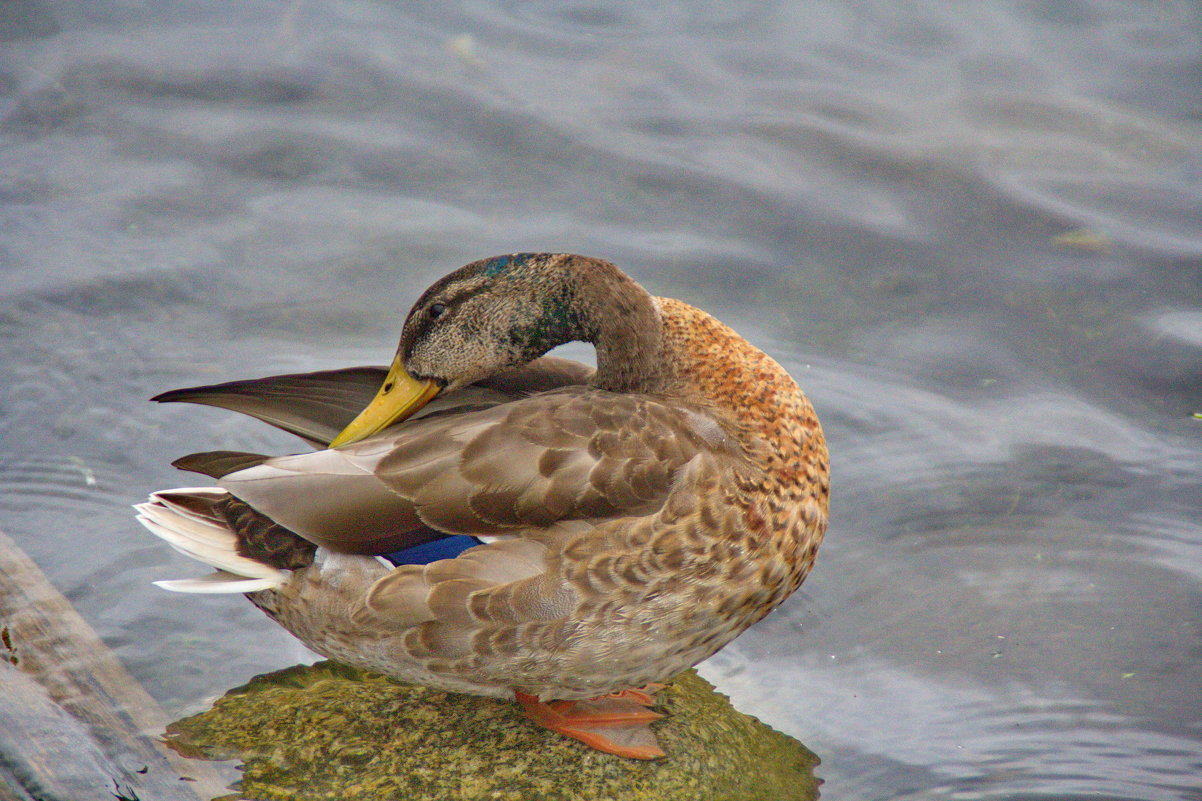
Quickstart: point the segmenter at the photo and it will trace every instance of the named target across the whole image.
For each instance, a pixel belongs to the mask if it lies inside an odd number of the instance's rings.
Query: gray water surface
[[[149,582],[204,572],[140,530],[127,506],[154,489],[196,482],[167,463],[196,449],[292,452],[296,441],[232,414],[145,402],[163,389],[276,373],[388,362],[406,309],[429,282],[473,258],[519,250],[569,250],[613,259],[650,289],[709,309],[784,363],[810,395],[828,432],[834,468],[831,528],[813,577],[786,605],[701,668],[742,709],[801,739],[821,757],[826,799],[1202,799],[1202,419],[1202,222],[1202,16],[1196,4],[1171,0],[1050,2],[471,2],[458,4],[12,0],[0,8],[0,527],[22,544],[168,710],[180,714],[256,674],[312,657],[241,598],[167,595]]]

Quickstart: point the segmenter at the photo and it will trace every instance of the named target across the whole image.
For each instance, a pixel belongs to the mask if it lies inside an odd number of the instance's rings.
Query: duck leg
[[[659,683],[650,683],[639,688],[634,688],[616,691],[601,698],[614,699],[624,699],[634,701],[644,706],[651,706],[654,702],[653,695],[667,685]]]
[[[664,716],[647,708],[654,702],[647,688],[620,691],[596,698],[574,701],[539,701],[538,697],[515,690],[515,697],[527,716],[540,725],[564,735],[578,740],[595,749],[627,758],[638,759],[653,759],[665,756],[648,724]]]

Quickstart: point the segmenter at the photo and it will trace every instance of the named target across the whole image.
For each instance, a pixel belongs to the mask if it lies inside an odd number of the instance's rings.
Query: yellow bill
[[[371,402],[328,446],[332,448],[362,440],[414,414],[440,392],[440,387],[434,381],[414,379],[407,374],[398,355],[393,361],[383,385]]]

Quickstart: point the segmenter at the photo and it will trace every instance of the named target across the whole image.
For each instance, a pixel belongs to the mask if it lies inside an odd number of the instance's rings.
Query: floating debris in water
[[[447,49],[466,63],[474,67],[484,66],[485,62],[477,53],[475,38],[468,33],[450,38],[447,42]]]
[[[1055,246],[1093,252],[1108,252],[1112,246],[1111,240],[1104,232],[1089,228],[1078,228],[1054,236],[1051,241]]]
[[[94,472],[83,459],[77,456],[70,456],[69,459],[76,467],[82,475],[85,485],[89,487],[93,487],[97,485],[97,480]]]

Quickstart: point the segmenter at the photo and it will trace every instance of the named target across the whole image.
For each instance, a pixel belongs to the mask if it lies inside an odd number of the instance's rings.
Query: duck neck
[[[581,328],[581,339],[593,343],[596,352],[597,370],[591,382],[593,386],[615,392],[642,392],[655,393],[667,391],[672,379],[670,360],[666,358],[662,321],[655,301],[644,289],[609,262],[589,259],[589,263],[576,271],[575,306]]]

